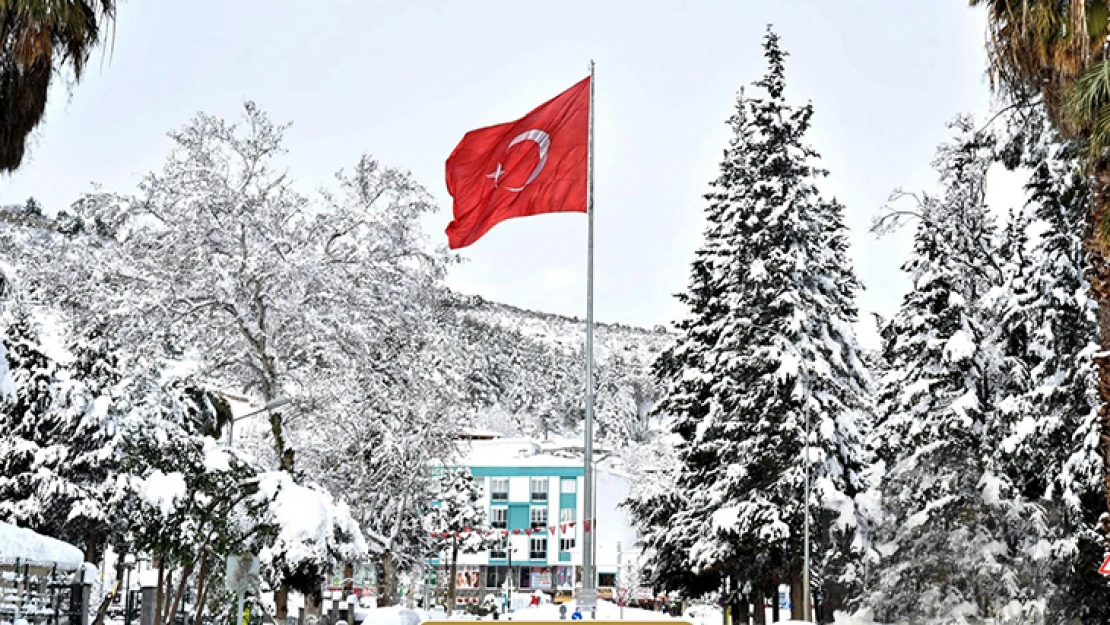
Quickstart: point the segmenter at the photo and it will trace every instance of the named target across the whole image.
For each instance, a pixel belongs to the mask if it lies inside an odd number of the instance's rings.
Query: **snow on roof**
[[[0,562],[11,563],[18,559],[22,562],[48,566],[57,565],[68,570],[77,570],[84,562],[83,552],[74,546],[59,540],[40,535],[30,530],[6,523],[0,521]]]
[[[468,444],[469,449],[460,464],[470,467],[582,467],[580,460],[541,453],[539,444],[534,440],[525,438],[511,439],[473,440]]]

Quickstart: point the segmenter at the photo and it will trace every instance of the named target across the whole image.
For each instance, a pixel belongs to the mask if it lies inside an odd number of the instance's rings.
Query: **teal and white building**
[[[568,595],[581,580],[584,499],[584,469],[580,458],[528,439],[491,438],[472,441],[467,466],[482,488],[481,505],[486,507],[492,528],[502,533],[493,549],[473,554],[460,554],[456,578],[459,597],[472,601],[491,593],[501,593],[509,584],[516,592],[527,593],[539,590],[557,597]],[[599,465],[596,531],[599,586],[602,597],[614,586],[619,560],[635,548],[636,537],[620,504],[628,494],[627,480]],[[444,557],[429,561],[430,569],[436,570],[435,583],[441,590],[447,587],[448,563]]]

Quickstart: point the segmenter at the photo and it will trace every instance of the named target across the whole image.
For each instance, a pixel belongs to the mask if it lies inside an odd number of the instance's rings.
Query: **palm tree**
[[[14,171],[20,164],[24,156],[27,136],[40,122],[44,114],[51,82],[55,72],[71,66],[75,82],[79,81],[92,50],[101,41],[103,26],[114,20],[116,0],[0,0],[0,172]]]
[[[1103,471],[1108,509],[1110,505],[1110,354],[1110,279],[1110,136],[1110,11],[1107,0],[969,0],[971,6],[986,6],[989,21],[987,43],[993,85],[1000,89],[1018,105],[1035,102],[1039,98],[1051,122],[1065,139],[1077,141],[1084,149],[1084,166],[1091,182],[1091,203],[1083,234],[1090,265],[1088,271],[1091,295],[1097,304],[1101,354],[1095,357],[1100,397],[1101,443],[1104,464]]]

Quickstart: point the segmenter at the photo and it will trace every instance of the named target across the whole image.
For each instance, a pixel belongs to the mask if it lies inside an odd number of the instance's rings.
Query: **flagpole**
[[[596,581],[594,543],[594,532],[588,530],[586,523],[593,525],[594,513],[593,421],[594,399],[594,362],[593,337],[594,331],[593,308],[594,250],[594,121],[595,67],[592,59],[589,64],[590,74],[587,173],[587,220],[588,224],[587,245],[586,357],[586,392],[584,450],[584,516],[582,525],[583,531],[583,577],[582,588],[587,591],[595,588]]]

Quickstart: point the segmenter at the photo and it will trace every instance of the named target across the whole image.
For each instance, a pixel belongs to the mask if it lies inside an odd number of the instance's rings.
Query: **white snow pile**
[[[367,547],[364,537],[347,504],[336,500],[324,490],[298,484],[285,471],[271,471],[261,475],[259,480],[260,494],[270,501],[268,520],[280,528],[276,541],[263,557],[280,556],[290,563],[309,561],[326,562],[330,560],[330,552],[337,552],[346,559],[353,560],[365,556]]]
[[[75,570],[80,567],[84,560],[82,551],[73,545],[35,533],[35,532],[0,521],[0,562],[13,562],[17,559],[23,562],[45,565],[55,565]]]
[[[146,501],[159,510],[164,517],[169,517],[172,512],[176,501],[185,497],[187,493],[187,486],[183,475],[177,471],[167,474],[155,470],[147,478],[138,480],[138,490]]]

